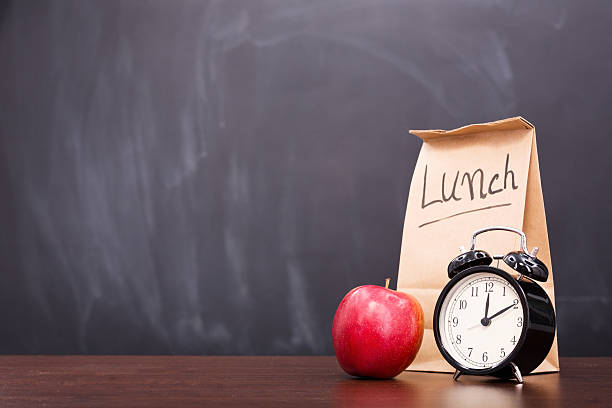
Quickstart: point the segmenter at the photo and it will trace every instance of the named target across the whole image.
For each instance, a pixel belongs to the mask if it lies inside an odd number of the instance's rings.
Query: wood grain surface
[[[4,407],[42,406],[87,407],[106,406],[110,407],[241,406],[268,406],[411,407],[571,407],[612,406],[612,358],[561,358],[561,373],[527,376],[523,385],[489,378],[463,377],[455,384],[448,374],[405,372],[394,380],[368,380],[351,378],[340,369],[333,357],[264,357],[128,356],[0,356],[0,405]]]

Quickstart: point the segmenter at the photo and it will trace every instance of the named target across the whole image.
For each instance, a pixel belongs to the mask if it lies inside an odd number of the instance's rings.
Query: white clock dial
[[[455,361],[464,367],[472,369],[486,369],[497,366],[507,358],[519,342],[524,324],[524,311],[517,292],[507,280],[496,274],[484,272],[479,272],[467,276],[455,284],[447,294],[440,308],[438,323],[441,341],[445,349]],[[488,309],[485,315],[488,298]]]

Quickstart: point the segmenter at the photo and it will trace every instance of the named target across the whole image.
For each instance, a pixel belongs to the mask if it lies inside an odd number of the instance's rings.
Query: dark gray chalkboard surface
[[[522,114],[536,126],[556,285],[560,355],[611,355],[612,327],[610,252],[612,248],[610,110],[612,106],[612,3],[605,1],[329,1],[91,1],[65,0],[51,2],[3,1],[0,6],[0,353],[115,353],[308,354],[332,353],[330,329],[334,310],[344,293],[358,284],[379,283],[396,274],[407,193],[420,142],[406,131],[411,128],[450,128]]]

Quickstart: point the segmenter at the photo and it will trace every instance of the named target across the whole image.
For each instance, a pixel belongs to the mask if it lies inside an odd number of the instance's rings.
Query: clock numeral
[[[500,352],[500,357],[502,357],[502,358],[506,356],[506,353],[503,347],[502,349],[501,347]]]
[[[456,339],[456,344],[461,344],[461,335],[459,334],[457,334]]]
[[[501,296],[506,296],[506,288],[504,285],[503,290],[503,295]]]
[[[486,282],[485,285],[485,293],[489,293],[493,292],[493,288],[494,284],[493,282]]]
[[[455,317],[452,319],[452,323],[453,327],[457,327],[458,323],[459,323],[458,318],[459,317]]]
[[[468,357],[472,357],[471,356],[473,349],[474,348],[469,347],[468,350]]]
[[[487,352],[483,352],[482,359],[483,363],[484,362],[488,361],[488,357]]]
[[[471,296],[473,297],[477,297],[478,295],[478,287],[474,286],[472,286],[471,291]]]
[[[523,325],[523,319],[522,317],[518,317],[517,322],[517,327],[522,327]]]
[[[513,336],[511,340],[510,340],[513,345],[516,345],[516,336]]]
[[[466,309],[467,307],[467,300],[460,300],[459,305],[459,309]]]
[[[518,299],[514,299],[513,301],[513,305],[514,305],[513,309],[518,309],[518,303],[519,303]]]

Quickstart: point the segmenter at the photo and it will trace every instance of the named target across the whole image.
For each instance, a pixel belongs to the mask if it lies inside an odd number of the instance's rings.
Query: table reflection
[[[436,407],[449,408],[468,407],[472,408],[483,407],[507,408],[524,407],[536,403],[541,408],[555,408],[559,389],[559,375],[553,374],[527,376],[523,384],[486,377],[463,376],[456,382],[452,381],[452,376],[447,374],[405,372],[393,380],[377,380],[357,379],[346,376],[338,379],[333,388],[334,401],[338,407],[391,407],[395,406],[410,407]]]

